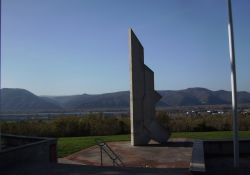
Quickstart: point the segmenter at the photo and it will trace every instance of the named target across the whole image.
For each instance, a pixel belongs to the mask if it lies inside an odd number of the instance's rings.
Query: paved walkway
[[[172,142],[165,146],[153,144],[146,146],[131,146],[129,142],[109,142],[108,144],[112,149],[121,159],[126,167],[135,167],[158,168],[189,168],[191,157],[192,151],[192,147],[185,147],[182,145],[175,144]],[[88,148],[76,153],[69,156],[65,157],[63,161],[67,161],[67,160],[78,163],[87,165],[91,165],[100,166],[100,150],[98,146],[95,146]],[[103,152],[103,166],[112,166],[112,162],[107,155]]]
[[[186,146],[183,141],[178,142],[178,140],[173,141],[164,146],[155,144],[147,145],[149,146],[134,147],[130,145],[130,142],[112,142],[108,144],[121,158],[124,163],[125,163],[126,167],[119,168],[110,166],[112,163],[108,158],[108,157],[104,155],[104,167],[93,165],[100,165],[100,151],[98,146],[94,146],[76,153],[64,158],[59,159],[57,164],[41,164],[34,162],[32,164],[24,162],[5,169],[0,170],[0,174],[9,175],[79,175],[128,175],[126,174],[135,175],[190,175],[189,168],[189,163],[191,158],[192,148],[189,143]]]

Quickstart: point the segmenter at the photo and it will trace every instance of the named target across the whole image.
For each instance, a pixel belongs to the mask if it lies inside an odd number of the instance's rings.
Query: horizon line
[[[0,88],[1,90],[4,89],[16,89],[25,90],[31,92],[31,93],[36,95],[39,96],[52,96],[56,97],[61,96],[69,96],[86,95],[99,95],[112,93],[125,92],[129,92],[129,90],[120,90],[108,92],[98,93],[86,93],[86,92],[75,94],[68,94],[52,95],[42,95],[34,93],[32,92],[34,91],[23,88],[2,87]],[[213,90],[208,88],[200,87],[187,87],[189,88],[175,89],[159,89],[155,91],[180,91],[190,89],[205,89],[211,91],[224,91],[231,92],[231,90],[219,89]],[[243,90],[240,90],[236,92],[245,92],[250,93],[250,91]]]

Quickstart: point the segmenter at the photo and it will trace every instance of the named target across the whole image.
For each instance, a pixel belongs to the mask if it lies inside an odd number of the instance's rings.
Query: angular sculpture
[[[144,64],[144,52],[143,47],[132,30],[133,29],[129,29],[129,39],[130,61],[130,109],[131,131],[131,145],[146,145],[152,139],[160,143],[166,143],[170,135],[170,133],[157,122],[155,118],[155,104],[160,100],[161,96],[154,89],[154,72]]]

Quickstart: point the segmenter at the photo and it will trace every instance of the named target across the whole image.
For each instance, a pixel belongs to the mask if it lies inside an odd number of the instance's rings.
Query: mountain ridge
[[[2,99],[1,106],[2,111],[6,112],[41,112],[64,111],[79,111],[99,109],[103,110],[107,109],[112,110],[129,108],[129,91],[120,91],[111,93],[97,94],[88,94],[60,96],[38,96],[24,89],[12,88],[4,88],[0,90]],[[231,104],[231,91],[219,90],[213,91],[208,89],[199,87],[194,88],[190,88],[179,90],[160,90],[158,91],[162,96],[161,100],[157,103],[157,107],[169,107],[184,106],[207,105],[214,105]],[[250,104],[250,93],[245,91],[239,91],[238,94],[238,100],[239,104]]]

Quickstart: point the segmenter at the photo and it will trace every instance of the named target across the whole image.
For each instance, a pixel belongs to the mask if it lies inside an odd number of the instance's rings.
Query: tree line
[[[12,121],[4,121],[0,122],[1,128],[2,133],[5,133],[21,135],[40,136],[45,137],[61,137],[84,136],[114,135],[123,134],[130,134],[130,121],[129,116],[109,117],[105,117],[100,113],[98,114],[90,114],[87,116],[81,117],[77,116],[59,117],[55,119],[51,120],[34,120]],[[185,116],[175,117],[169,117],[167,113],[159,111],[156,116],[159,121],[163,126],[168,128],[171,132],[200,131],[225,131],[232,130],[232,120],[231,116],[227,115],[189,117]],[[250,131],[250,115],[239,115],[239,126],[240,130]]]

